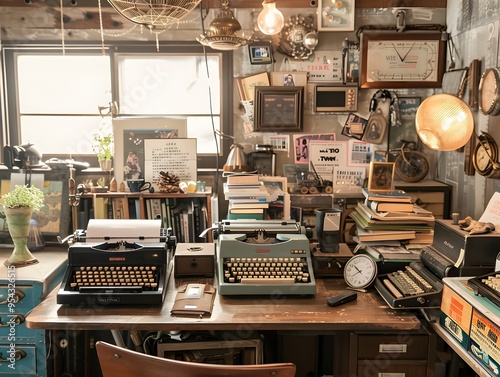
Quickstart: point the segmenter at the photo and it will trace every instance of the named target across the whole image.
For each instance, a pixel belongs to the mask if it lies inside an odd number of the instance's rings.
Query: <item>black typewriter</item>
[[[105,242],[101,243],[76,243],[69,248],[67,269],[57,296],[57,304],[89,306],[116,305],[158,305],[163,304],[170,267],[171,252],[164,242],[154,243]]]
[[[472,278],[468,280],[468,284],[474,291],[475,295],[480,295],[486,298],[499,307],[500,307],[500,270],[492,273]]]

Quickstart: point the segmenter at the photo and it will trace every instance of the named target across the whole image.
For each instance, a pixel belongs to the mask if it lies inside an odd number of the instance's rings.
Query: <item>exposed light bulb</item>
[[[276,7],[276,2],[269,2],[265,0],[262,4],[263,5],[263,9],[259,15],[257,20],[258,26],[261,32],[267,35],[273,35],[279,33],[282,29],[284,25],[284,19],[283,15]]]

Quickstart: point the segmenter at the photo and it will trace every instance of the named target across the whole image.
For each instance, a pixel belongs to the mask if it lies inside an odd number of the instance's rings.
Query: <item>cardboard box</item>
[[[486,369],[491,376],[500,376],[500,327],[495,324],[500,324],[500,318],[489,315],[487,317],[481,313],[477,309],[473,309],[472,320],[470,332],[470,340],[468,350],[474,359]]]
[[[468,348],[470,328],[473,307],[471,305],[448,285],[444,283],[441,304],[440,325],[456,339],[464,349]]]

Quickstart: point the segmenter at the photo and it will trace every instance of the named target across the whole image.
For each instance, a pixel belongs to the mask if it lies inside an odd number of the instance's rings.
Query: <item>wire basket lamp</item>
[[[153,31],[161,31],[169,28],[175,25],[197,7],[201,0],[108,0],[114,9],[125,18],[132,22],[146,27]]]

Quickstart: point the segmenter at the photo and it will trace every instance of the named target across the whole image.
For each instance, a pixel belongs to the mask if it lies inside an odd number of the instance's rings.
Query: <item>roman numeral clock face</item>
[[[444,70],[443,46],[444,42],[440,39],[441,34],[435,34],[427,35],[378,34],[371,36],[366,35],[362,36],[361,70],[360,84],[361,88],[392,88],[415,87],[440,87]]]

